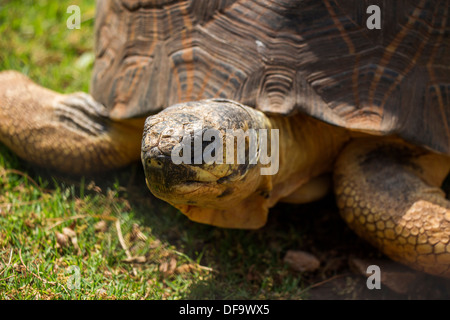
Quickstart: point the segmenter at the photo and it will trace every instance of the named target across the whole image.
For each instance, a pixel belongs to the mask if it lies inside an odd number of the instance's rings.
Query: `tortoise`
[[[101,0],[97,3],[95,60],[90,93],[60,94],[41,87],[17,72],[5,71],[0,74],[0,140],[21,157],[37,165],[76,174],[115,169],[141,159],[150,192],[177,208],[192,220],[226,228],[256,229],[266,224],[269,209],[279,202],[303,203],[319,199],[333,189],[341,216],[354,231],[392,259],[424,272],[450,278],[450,203],[440,187],[450,169],[450,30],[448,1],[414,0],[409,1],[265,0],[178,1],[174,0]],[[197,162],[176,164],[172,157],[182,138],[204,139],[205,130],[192,130],[199,127],[217,129],[265,130],[278,139],[268,147],[278,161],[277,174],[261,174],[268,164],[254,163],[246,156],[243,163]],[[369,29],[367,8],[374,3],[380,8],[381,29]],[[262,155],[262,145],[258,144],[257,157]],[[203,140],[201,146],[205,151],[209,144]]]

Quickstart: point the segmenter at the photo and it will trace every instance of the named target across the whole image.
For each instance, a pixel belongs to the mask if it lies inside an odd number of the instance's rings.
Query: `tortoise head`
[[[260,152],[259,144],[253,135],[259,129],[268,127],[268,122],[262,113],[229,100],[204,100],[185,103],[175,105],[147,119],[145,123],[141,156],[149,189],[154,195],[178,208],[192,219],[200,222],[211,223],[211,216],[201,218],[197,217],[192,218],[193,209],[214,208],[214,211],[227,210],[246,199],[256,192],[262,193],[271,191],[266,177],[261,174],[261,164],[258,160]],[[229,226],[221,222],[214,225]]]

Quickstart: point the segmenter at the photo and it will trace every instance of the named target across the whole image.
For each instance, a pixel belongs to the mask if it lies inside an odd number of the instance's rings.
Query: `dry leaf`
[[[70,228],[63,228],[63,230],[62,230],[64,235],[70,238],[72,244],[77,251],[77,255],[79,255],[81,254],[81,250],[78,244],[77,236],[75,232],[75,231]]]
[[[144,256],[134,256],[136,257],[132,257],[124,259],[121,261],[128,263],[145,263],[146,261],[146,257]]]
[[[140,228],[138,224],[133,224],[131,233],[130,237],[130,241],[135,241],[133,240],[138,239],[142,241],[146,241],[147,240],[147,236],[140,231]]]
[[[74,220],[73,221],[70,225],[69,228],[73,230],[74,230],[77,224],[77,220],[76,219]]]
[[[152,241],[149,246],[150,249],[155,249],[160,247],[161,245],[161,241],[157,239],[153,241]]]
[[[107,293],[105,289],[98,289],[96,293],[97,295],[103,298],[107,297]]]
[[[194,264],[183,264],[175,269],[175,273],[181,274],[183,273],[187,273],[195,270],[196,269],[196,265]]]
[[[173,273],[173,272],[176,268],[177,260],[175,258],[171,258],[169,262],[168,271],[169,273]]]
[[[63,231],[62,229],[63,234],[71,238],[75,237],[77,236],[74,230],[71,229],[66,227],[67,228],[63,228]]]
[[[320,261],[316,257],[310,253],[298,250],[289,250],[286,254],[284,258],[284,262],[289,265],[292,270],[299,272],[307,272],[314,271],[318,269],[320,265]]]
[[[95,232],[103,232],[103,233],[107,231],[108,227],[107,222],[103,220],[102,220],[98,222],[94,225],[94,228]]]
[[[102,189],[98,186],[96,185],[94,181],[91,181],[87,186],[87,190],[93,191],[98,193],[102,193]]]
[[[81,250],[78,244],[77,237],[73,237],[72,236],[71,241],[74,247],[77,251],[77,255],[81,255]]]
[[[34,224],[33,220],[30,219],[26,219],[24,222],[25,225],[29,228],[31,228],[29,229],[35,228],[35,222]]]
[[[56,231],[57,248],[64,248],[68,246],[69,242],[69,237],[67,235],[57,232]]]
[[[16,272],[21,273],[23,273],[25,270],[26,272],[26,270],[25,266],[17,264],[16,262],[13,266],[13,268]]]
[[[168,267],[169,265],[167,261],[164,261],[164,262],[160,264],[159,269],[159,271],[163,273],[167,273]]]
[[[169,275],[173,274],[176,268],[177,261],[176,259],[172,257],[169,261],[164,261],[164,262],[160,264],[159,271],[165,274],[165,275]]]

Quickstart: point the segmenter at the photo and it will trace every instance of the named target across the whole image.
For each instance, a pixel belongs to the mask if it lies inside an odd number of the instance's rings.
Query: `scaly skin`
[[[74,174],[82,174],[107,170],[123,166],[139,159],[140,151],[140,143],[144,119],[125,122],[113,121],[106,117],[106,112],[104,107],[93,100],[91,96],[81,93],[65,95],[57,93],[37,85],[25,76],[17,72],[12,71],[0,72],[0,141],[22,158],[43,167]]]
[[[446,199],[443,191],[439,188],[450,170],[450,158],[408,145],[400,141],[388,141],[376,139],[351,142],[342,153],[337,161],[334,176],[337,201],[342,216],[349,225],[358,235],[371,243],[392,259],[424,272],[450,278],[450,202]]]

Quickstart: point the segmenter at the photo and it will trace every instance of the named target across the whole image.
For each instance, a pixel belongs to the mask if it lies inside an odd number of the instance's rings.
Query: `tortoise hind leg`
[[[139,158],[143,124],[139,124],[122,122],[113,122],[107,116],[105,108],[100,104],[94,101],[90,95],[83,93],[77,93],[65,95],[57,93],[37,85],[25,76],[15,71],[0,72],[0,141],[22,158],[35,164],[60,171],[78,174],[110,169],[124,165]]]
[[[335,192],[341,214],[348,224],[357,234],[371,243],[392,259],[410,266],[415,269],[436,275],[450,277],[450,204],[440,186],[450,170],[450,157],[435,154],[399,141],[388,142],[374,139],[353,142],[344,149],[337,161],[334,174]]]

